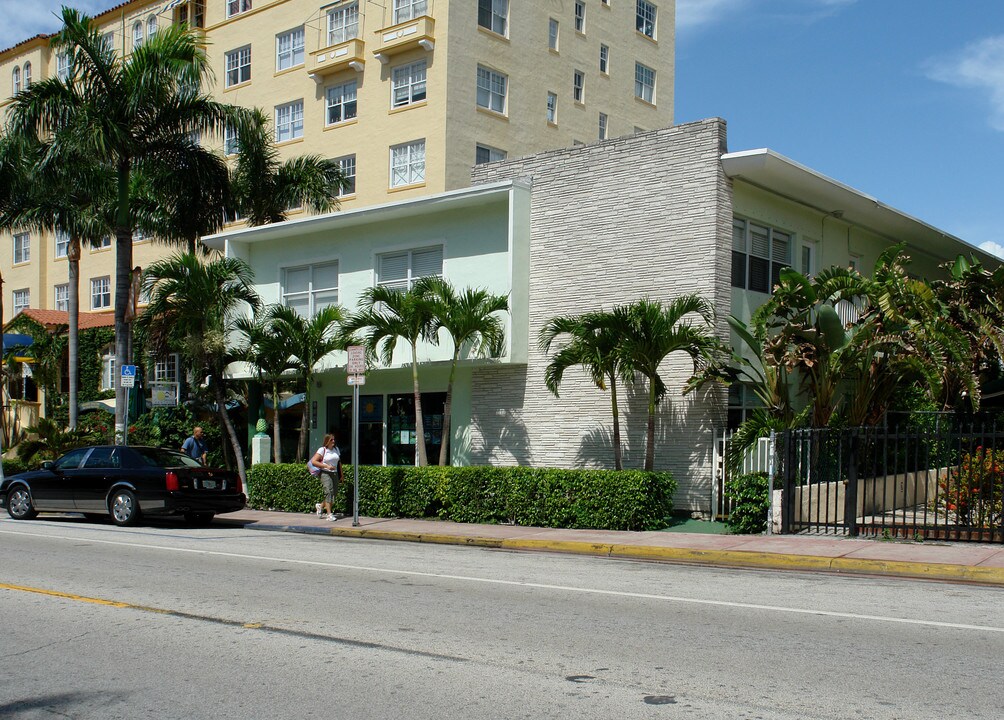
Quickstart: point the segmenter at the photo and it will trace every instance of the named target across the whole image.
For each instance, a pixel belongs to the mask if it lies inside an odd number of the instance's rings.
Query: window
[[[147,39],[152,38],[157,32],[158,28],[158,24],[157,19],[155,15],[151,15],[148,19],[147,24]]]
[[[498,161],[506,159],[507,154],[503,150],[480,144],[476,144],[476,153],[475,164],[481,164]]]
[[[57,76],[61,81],[65,82],[69,79],[71,72],[71,65],[70,54],[66,52],[62,52],[57,55]]]
[[[303,99],[282,105],[275,108],[275,134],[276,142],[282,142],[302,137],[303,133]]]
[[[344,183],[338,193],[338,198],[355,194],[356,190],[356,157],[354,154],[335,159],[343,176]]]
[[[601,73],[609,74],[609,47],[601,43],[599,51],[599,69]]]
[[[304,28],[301,27],[276,35],[276,70],[280,71],[304,64]]]
[[[179,358],[178,354],[171,354],[163,358],[156,359],[153,364],[152,378],[154,382],[178,382],[179,372]]]
[[[421,101],[426,100],[426,61],[422,60],[411,64],[395,68],[392,77],[392,107],[396,108]]]
[[[477,72],[477,106],[504,114],[506,107],[507,76],[478,65]]]
[[[576,70],[573,75],[573,100],[577,103],[584,103],[584,74],[582,71]]]
[[[92,249],[102,249],[111,247],[112,243],[112,239],[110,235],[101,238],[97,243],[92,245]]]
[[[503,36],[507,34],[508,0],[478,0],[478,25]]]
[[[358,20],[359,16],[358,1],[333,9],[328,12],[328,46],[345,42],[358,36]]]
[[[237,134],[236,129],[228,125],[224,125],[223,139],[224,151],[225,155],[234,155],[238,153],[239,149]]]
[[[69,284],[58,284],[54,286],[54,310],[68,311]]]
[[[188,3],[183,3],[178,9],[178,15],[179,23],[184,24],[188,24],[200,28],[204,27],[204,4],[203,0],[195,0],[193,9],[190,12]]]
[[[656,71],[646,66],[636,62],[635,85],[635,96],[647,102],[654,104],[655,90],[655,77]]]
[[[604,140],[608,138],[608,116],[604,113],[599,113],[599,120],[598,137],[600,140]]]
[[[559,22],[555,19],[551,18],[549,21],[549,50],[558,51],[559,47]]]
[[[30,235],[27,233],[20,233],[13,236],[13,260],[14,264],[30,262]]]
[[[91,309],[94,310],[107,308],[111,307],[110,276],[106,276],[91,279]]]
[[[19,289],[12,292],[12,309],[13,315],[16,315],[30,306],[30,289]]]
[[[390,187],[396,187],[425,182],[425,139],[391,147],[390,178]]]
[[[58,258],[67,257],[69,247],[70,239],[69,235],[58,230],[55,235],[55,257]]]
[[[636,30],[650,38],[654,39],[655,33],[657,7],[646,0],[636,0]]]
[[[337,261],[287,268],[283,272],[282,302],[304,317],[311,318],[321,309],[338,304],[338,284],[339,266]]]
[[[390,253],[379,256],[377,284],[382,287],[406,291],[410,289],[419,278],[431,276],[442,276],[443,260],[442,246]]]
[[[757,409],[764,406],[750,385],[739,383],[734,383],[728,387],[728,400],[727,423],[729,429],[736,429]]]
[[[252,9],[252,0],[227,0],[227,17],[231,17],[238,14],[248,11]]]
[[[427,10],[427,0],[394,0],[394,23],[396,24],[408,21],[426,14]]]
[[[762,293],[770,293],[779,280],[780,269],[790,265],[791,234],[745,220],[736,218],[733,223],[732,276],[732,286]]]
[[[803,242],[800,251],[800,255],[799,272],[808,277],[813,274],[814,268],[815,244],[811,242]]]
[[[144,30],[142,21],[136,21],[133,26],[133,50],[136,50],[142,46],[144,39]]]
[[[585,14],[586,10],[584,0],[576,0],[574,7],[574,27],[576,32],[581,33],[585,33]]]
[[[326,121],[328,125],[334,124],[355,118],[357,114],[357,81],[354,80],[328,89],[326,95],[327,116]]]
[[[226,88],[251,80],[251,47],[247,46],[230,52],[226,53]]]
[[[109,51],[114,49],[114,32],[110,31],[101,36],[101,42],[104,49]]]
[[[23,80],[25,91],[31,86],[32,82],[32,67],[30,62],[25,62],[23,68]]]
[[[101,390],[116,390],[116,381],[114,348],[108,347],[102,358],[102,367]]]
[[[21,91],[21,71],[19,66],[15,66],[12,71],[12,94],[15,95]]]
[[[547,97],[547,122],[553,124],[557,123],[556,111],[557,99],[557,95],[552,92],[548,92]]]

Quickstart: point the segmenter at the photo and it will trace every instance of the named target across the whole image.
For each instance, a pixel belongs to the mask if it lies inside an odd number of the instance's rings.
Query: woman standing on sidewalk
[[[324,502],[315,505],[318,517],[325,517],[333,522],[337,517],[333,510],[334,499],[342,478],[342,470],[340,460],[340,452],[336,444],[336,437],[334,433],[329,433],[324,436],[322,445],[308,462],[308,469],[313,476],[320,478],[324,492]]]

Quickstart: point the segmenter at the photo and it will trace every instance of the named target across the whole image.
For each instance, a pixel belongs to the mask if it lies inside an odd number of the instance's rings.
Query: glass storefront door
[[[414,465],[416,461],[416,432],[414,394],[388,395],[388,442],[387,465]],[[423,421],[427,456],[430,464],[437,465],[442,441],[443,416],[446,393],[422,393]]]
[[[360,395],[359,440],[360,465],[383,465],[383,395]],[[343,462],[352,463],[352,396],[336,396],[327,398],[327,408],[328,431],[333,429],[338,431],[338,444]]]

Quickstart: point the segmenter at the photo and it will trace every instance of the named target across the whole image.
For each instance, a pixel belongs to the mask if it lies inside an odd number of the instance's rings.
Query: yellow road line
[[[38,594],[107,606],[122,608],[137,607],[127,603],[78,595],[51,590],[46,589],[0,583],[0,589],[4,589]]]

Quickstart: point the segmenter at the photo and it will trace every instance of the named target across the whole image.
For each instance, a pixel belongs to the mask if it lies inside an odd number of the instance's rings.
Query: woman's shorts
[[[329,503],[333,502],[337,489],[338,483],[335,474],[327,471],[323,471],[319,474],[324,492],[325,501]]]

